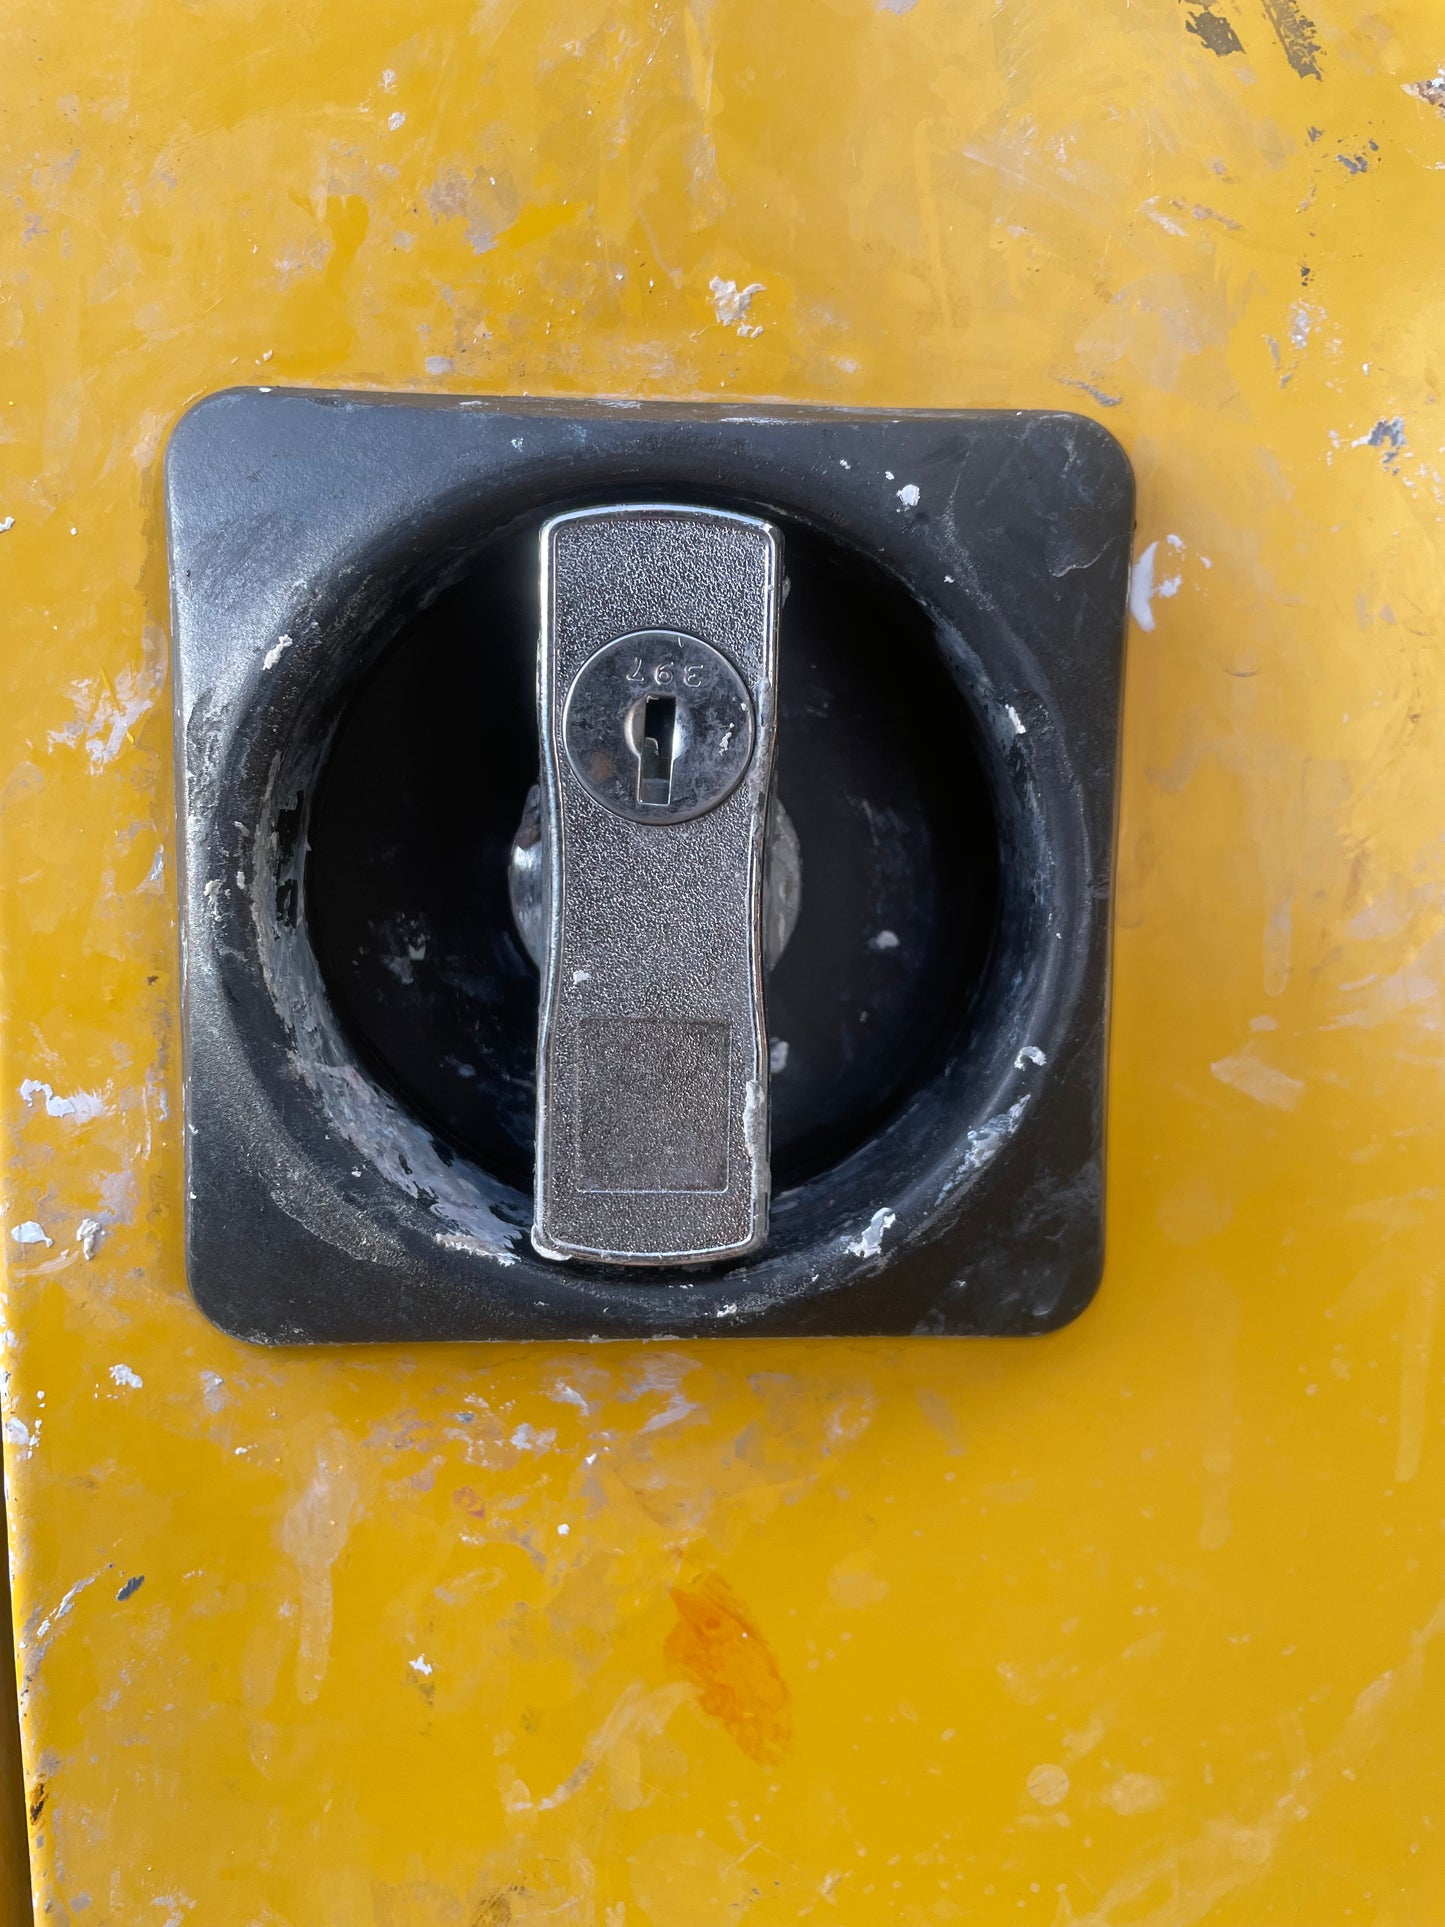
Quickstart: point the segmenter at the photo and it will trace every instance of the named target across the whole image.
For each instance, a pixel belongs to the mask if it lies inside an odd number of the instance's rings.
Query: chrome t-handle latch
[[[773,748],[781,541],[772,525],[752,517],[694,506],[626,505],[561,514],[542,528],[538,689],[546,888],[537,1074],[534,1246],[543,1255],[649,1266],[722,1260],[754,1249],[766,1236],[769,1198],[768,1057],[763,1008],[762,874]]]

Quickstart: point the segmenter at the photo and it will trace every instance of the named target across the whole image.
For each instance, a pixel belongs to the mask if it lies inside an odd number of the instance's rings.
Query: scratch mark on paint
[[[1416,1277],[1410,1284],[1401,1351],[1401,1382],[1395,1476],[1402,1483],[1412,1480],[1420,1469],[1426,1425],[1431,1366],[1438,1306],[1438,1282],[1433,1276]]]
[[[50,749],[78,747],[83,742],[93,775],[98,774],[112,762],[132,739],[136,726],[153,705],[164,681],[167,656],[165,641],[156,630],[148,627],[144,640],[144,657],[139,667],[125,666],[112,681],[103,676],[79,681],[70,692],[77,718],[60,729],[47,732]]]
[[[941,1205],[971,1173],[977,1172],[989,1164],[1017,1129],[1030,1102],[1030,1096],[1026,1094],[1006,1110],[987,1119],[980,1125],[969,1128],[966,1135],[967,1147],[963,1158],[938,1192],[936,1202]]]
[[[1251,1819],[1216,1814],[1194,1838],[1146,1852],[1103,1894],[1095,1908],[1074,1918],[1073,1927],[1200,1927],[1228,1896],[1262,1878],[1271,1867],[1286,1830],[1310,1818],[1325,1790],[1332,1789],[1386,1738],[1389,1715],[1402,1699],[1416,1699],[1423,1684],[1427,1651],[1445,1630],[1444,1598],[1423,1626],[1410,1634],[1408,1651],[1400,1664],[1377,1675],[1359,1693],[1338,1735],[1322,1752],[1295,1765],[1282,1791]]]
[[[23,1659],[22,1696],[28,1692],[63,1621],[69,1617],[77,1599],[100,1579],[100,1570],[74,1584],[62,1597],[58,1603],[31,1631],[29,1625],[22,1631],[18,1642]]]
[[[1121,406],[1122,396],[1110,394],[1095,383],[1080,378],[1056,376],[1053,378],[1062,385],[1070,386],[1089,395],[1102,406],[1111,408]]]
[[[333,1568],[346,1543],[358,1489],[348,1462],[346,1439],[335,1430],[318,1443],[312,1476],[283,1519],[278,1534],[280,1546],[296,1566],[300,1587],[300,1623],[296,1661],[296,1693],[304,1705],[314,1703],[329,1665],[333,1617]]]
[[[1263,10],[1291,67],[1302,78],[1322,79],[1317,57],[1320,51],[1314,24],[1303,12],[1295,0],[1261,0]]]
[[[1209,1066],[1216,1079],[1258,1102],[1281,1110],[1292,1111],[1297,1105],[1306,1088],[1303,1082],[1265,1063],[1247,1051],[1216,1061]]]
[[[610,1766],[615,1797],[621,1780],[625,1790],[635,1782],[635,1798],[624,1797],[617,1803],[626,1808],[643,1804],[644,1796],[633,1760],[638,1738],[660,1736],[678,1706],[693,1695],[693,1686],[681,1682],[647,1691],[636,1681],[625,1689],[584,1749],[579,1765],[551,1793],[536,1803],[537,1811],[553,1811],[575,1795],[604,1761]]]
[[[670,1589],[679,1620],[664,1642],[665,1657],[693,1683],[702,1712],[719,1721],[747,1756],[762,1764],[774,1764],[782,1758],[791,1742],[790,1693],[764,1637],[720,1573],[710,1571],[691,1584]]]

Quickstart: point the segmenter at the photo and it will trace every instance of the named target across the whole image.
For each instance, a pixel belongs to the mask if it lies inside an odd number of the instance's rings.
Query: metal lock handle
[[[534,1246],[543,1256],[642,1265],[710,1262],[749,1252],[765,1239],[769,1199],[767,1047],[762,994],[762,875],[773,750],[781,537],[767,521],[715,509],[630,504],[559,515],[542,528],[538,691],[547,890],[538,1050]]]

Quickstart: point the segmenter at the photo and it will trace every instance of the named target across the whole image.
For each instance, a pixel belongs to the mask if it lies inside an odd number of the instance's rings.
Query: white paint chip
[[[98,1093],[91,1091],[79,1091],[69,1096],[56,1093],[50,1084],[27,1078],[19,1086],[19,1093],[28,1108],[42,1096],[46,1113],[51,1117],[72,1119],[77,1122],[85,1122],[105,1114],[106,1105]]]
[[[409,1668],[422,1677],[432,1677],[434,1670],[433,1666],[429,1663],[424,1654],[419,1654],[408,1662]]]
[[[881,1252],[884,1236],[896,1221],[896,1213],[885,1207],[876,1211],[868,1225],[856,1239],[847,1242],[847,1250],[859,1258],[877,1257]]]
[[[276,644],[267,651],[263,659],[263,665],[265,669],[270,670],[276,666],[287,648],[291,647],[294,639],[288,634],[282,634],[278,636]]]
[[[126,1364],[118,1363],[109,1367],[109,1374],[115,1385],[135,1389],[142,1389],[144,1382],[140,1375]]]
[[[1015,1069],[1022,1070],[1026,1063],[1042,1068],[1047,1062],[1045,1053],[1036,1045],[1025,1045],[1017,1053],[1014,1060]]]
[[[755,338],[763,332],[761,324],[750,323],[749,316],[753,299],[765,290],[765,284],[755,282],[742,287],[735,281],[715,276],[708,282],[715,318],[720,325],[734,327],[739,336],[745,339]]]
[[[920,498],[920,489],[916,484],[908,483],[896,490],[897,497],[905,508],[913,508],[918,505]]]
[[[33,1245],[42,1244],[48,1247],[54,1242],[46,1233],[42,1225],[32,1219],[23,1222],[12,1228],[11,1235],[13,1240],[22,1245]]]
[[[1173,598],[1182,586],[1182,576],[1174,574],[1156,582],[1156,570],[1159,545],[1157,541],[1148,545],[1135,560],[1130,576],[1129,605],[1131,615],[1140,628],[1151,633],[1156,627],[1153,603],[1156,598]],[[1177,536],[1169,536],[1168,541],[1178,552],[1184,546]]]
[[[84,1257],[88,1261],[92,1261],[95,1257],[106,1227],[99,1220],[92,1218],[84,1218],[77,1225],[76,1236]]]
[[[876,952],[887,952],[897,950],[900,946],[900,940],[897,934],[890,929],[882,929],[869,939],[869,948]]]

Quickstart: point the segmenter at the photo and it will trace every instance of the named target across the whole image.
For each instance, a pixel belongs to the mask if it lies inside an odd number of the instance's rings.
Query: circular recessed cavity
[[[947,1155],[939,1097],[914,1101],[945,1086],[960,1134],[994,1078],[993,1045],[1012,1023],[1041,906],[1037,883],[1010,883],[1005,866],[1038,879],[1026,809],[1012,789],[982,691],[969,687],[965,652],[897,578],[863,554],[770,505],[762,510],[782,528],[788,588],[779,635],[775,791],[795,829],[801,886],[792,938],[764,978],[771,1067],[772,1159],[779,1237],[835,1236],[837,1167],[905,1114],[918,1116],[919,1160]],[[442,1159],[468,1161],[517,1192],[521,1223],[532,1179],[538,974],[517,935],[508,888],[513,838],[538,770],[535,692],[539,507],[481,547],[467,576],[409,615],[343,706],[310,800],[301,915],[331,1008],[360,1066],[428,1130]],[[622,779],[637,783],[642,758],[628,745]],[[646,689],[623,712],[646,725]]]
[[[599,803],[620,816],[660,825],[679,823],[707,813],[734,791],[751,761],[754,739],[753,704],[739,673],[720,651],[698,638],[671,630],[651,630],[623,636],[599,649],[578,671],[565,700],[563,733],[568,764],[583,787]]]

